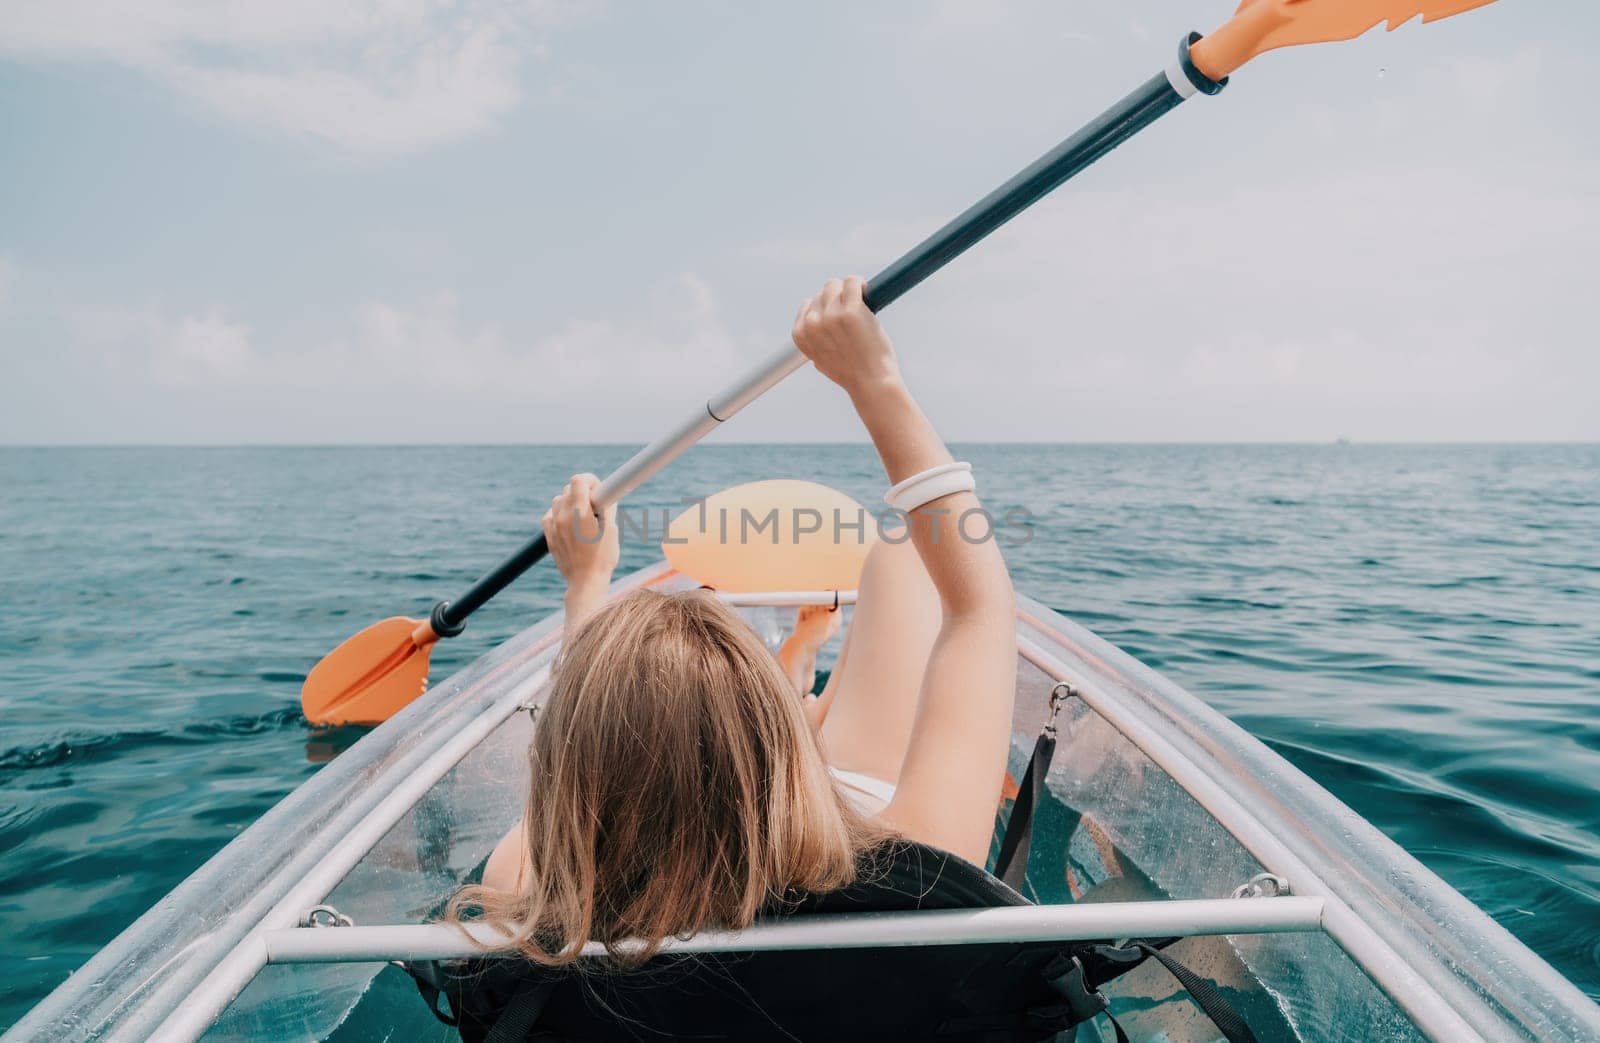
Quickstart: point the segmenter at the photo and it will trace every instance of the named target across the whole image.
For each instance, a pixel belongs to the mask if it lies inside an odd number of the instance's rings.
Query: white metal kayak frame
[[[681,954],[984,944],[1012,942],[1066,942],[1125,938],[1306,932],[1322,929],[1323,899],[1282,896],[1266,897],[1103,903],[953,910],[812,915],[757,925],[739,932],[705,932],[686,939],[667,939],[662,950]],[[264,933],[264,963],[277,964],[469,959],[505,945],[505,935],[485,925],[430,924],[363,927],[300,927]],[[590,943],[584,955],[601,956],[607,952],[602,944]]]
[[[1600,1008],[1479,910],[1249,734],[1138,661],[1038,604],[1019,597],[1019,655],[1050,678],[1071,683],[1086,705],[1170,776],[1265,868],[1289,880],[1297,897],[1107,904],[967,911],[952,919],[935,913],[888,914],[855,925],[810,924],[811,944],[843,944],[848,936],[967,940],[1004,923],[1007,938],[1016,938],[1025,921],[1057,938],[1320,930],[1333,939],[1432,1040],[1600,1038]],[[345,955],[362,960],[460,954],[461,933],[448,925],[301,929],[297,926],[434,784],[541,689],[561,634],[556,613],[430,691],[309,780],[103,950],[5,1035],[9,1039],[194,1040],[202,1035],[267,964]],[[226,891],[239,876],[250,882],[247,896],[208,912],[213,926],[172,948],[170,908]],[[1403,869],[1422,884],[1382,891],[1370,865],[1336,866],[1329,859],[1353,861],[1337,838],[1339,829],[1367,831],[1360,838],[1374,866]],[[738,937],[701,936],[688,945],[736,948],[802,938],[793,922],[755,927]],[[1428,948],[1406,937],[1401,921],[1435,917],[1455,947]],[[684,583],[663,563],[620,580],[611,593]],[[348,789],[297,847],[284,849],[283,837],[301,835],[295,819],[325,805],[328,790]],[[1515,990],[1490,980],[1476,989],[1456,972],[1475,959],[1482,977],[1513,974]],[[109,997],[105,985],[127,963],[139,964],[143,976]],[[833,603],[833,592],[786,592],[782,605]],[[380,770],[390,787],[358,786],[365,774]],[[1484,996],[1509,994],[1512,1011],[1497,1010]],[[270,868],[251,864],[263,851],[271,855]]]

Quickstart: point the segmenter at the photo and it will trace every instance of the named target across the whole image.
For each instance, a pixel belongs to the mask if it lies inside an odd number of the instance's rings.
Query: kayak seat
[[[464,1043],[680,1039],[757,1041],[936,1040],[951,1043],[1021,1043],[1074,1038],[1074,1026],[1106,1010],[1100,985],[1154,957],[1168,966],[1233,1043],[1254,1043],[1254,1037],[1211,986],[1159,951],[1176,938],[1151,942],[1024,942],[864,948],[820,948],[748,953],[661,954],[636,970],[547,968],[515,956],[491,956],[454,962],[416,962],[406,965],[436,1016],[456,1026]],[[947,852],[899,840],[867,855],[857,882],[837,892],[803,896],[762,918],[768,921],[819,914],[984,908],[1030,904],[1023,896],[979,867]],[[448,1001],[449,1015],[437,1009],[441,994]]]

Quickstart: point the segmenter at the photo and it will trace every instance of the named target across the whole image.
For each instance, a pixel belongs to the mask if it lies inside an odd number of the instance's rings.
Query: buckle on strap
[[[1106,1010],[1109,1006],[1109,1001],[1089,979],[1087,970],[1078,955],[1067,956],[1059,954],[1042,972],[1048,985],[1061,997],[1068,1016],[1068,1025],[1075,1025],[1089,1020]]]

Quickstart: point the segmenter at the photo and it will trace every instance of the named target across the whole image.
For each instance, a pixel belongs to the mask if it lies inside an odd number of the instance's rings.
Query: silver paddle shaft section
[[[678,425],[642,449],[604,479],[595,497],[598,507],[607,507],[620,501],[719,426],[805,364],[807,360],[791,343],[780,350],[708,401]]]

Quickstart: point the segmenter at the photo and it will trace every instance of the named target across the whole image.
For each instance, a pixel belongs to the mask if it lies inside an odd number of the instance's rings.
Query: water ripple
[[[257,715],[239,716],[195,723],[176,730],[157,730],[82,733],[0,751],[0,784],[5,783],[7,774],[53,767],[116,755],[131,748],[141,750],[167,745],[207,744],[228,738],[255,736],[265,731],[289,728],[301,729],[307,724],[299,709],[288,707]]]

